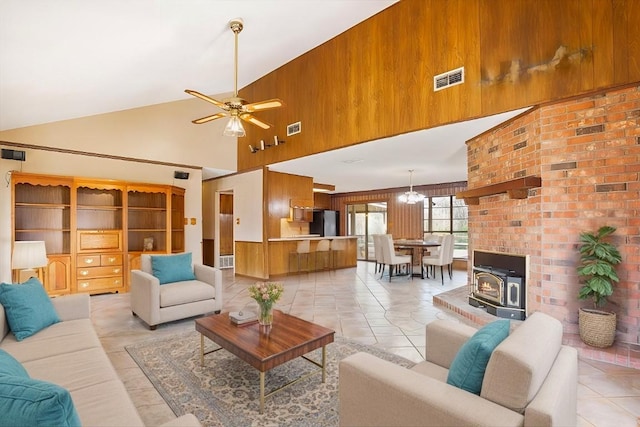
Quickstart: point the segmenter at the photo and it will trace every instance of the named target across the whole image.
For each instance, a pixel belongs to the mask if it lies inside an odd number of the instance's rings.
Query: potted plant
[[[616,329],[616,314],[598,309],[606,303],[608,297],[612,295],[614,284],[620,281],[615,268],[621,261],[621,254],[614,245],[604,240],[617,230],[610,226],[602,226],[596,233],[584,232],[580,234],[580,262],[577,268],[578,275],[584,279],[583,285],[579,292],[579,300],[591,299],[593,303],[593,308],[580,308],[579,315],[579,325],[580,337],[586,344],[597,347],[604,348],[611,346],[614,342]]]

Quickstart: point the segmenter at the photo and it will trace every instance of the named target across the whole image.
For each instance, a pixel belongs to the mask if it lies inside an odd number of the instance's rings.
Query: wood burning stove
[[[469,305],[485,308],[488,313],[501,317],[520,320],[524,320],[526,316],[526,295],[524,271],[526,270],[526,257],[519,257],[523,260],[521,271],[509,268],[511,260],[505,263],[504,256],[510,257],[510,255],[502,254],[492,254],[488,258],[487,253],[474,254],[474,265],[472,271],[471,291],[469,297]],[[479,264],[488,261],[492,261],[492,264]]]

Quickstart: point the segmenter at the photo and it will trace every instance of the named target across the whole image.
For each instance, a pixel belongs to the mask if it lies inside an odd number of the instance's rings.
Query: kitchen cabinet
[[[290,199],[290,211],[288,221],[291,222],[313,222],[313,208],[314,204],[313,200],[299,199]]]

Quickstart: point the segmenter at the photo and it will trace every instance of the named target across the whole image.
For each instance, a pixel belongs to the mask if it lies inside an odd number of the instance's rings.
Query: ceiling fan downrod
[[[230,29],[233,31],[234,35],[235,42],[234,59],[234,97],[237,98],[238,96],[238,83],[237,85],[238,79],[238,35],[243,29],[243,22],[241,18],[237,18],[230,21],[229,24]]]

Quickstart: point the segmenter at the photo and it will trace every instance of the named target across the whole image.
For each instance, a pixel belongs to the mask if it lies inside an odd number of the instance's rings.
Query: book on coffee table
[[[257,316],[255,312],[251,311],[241,311],[237,312],[230,312],[229,315],[230,322],[236,325],[242,325],[252,323],[257,321]]]

